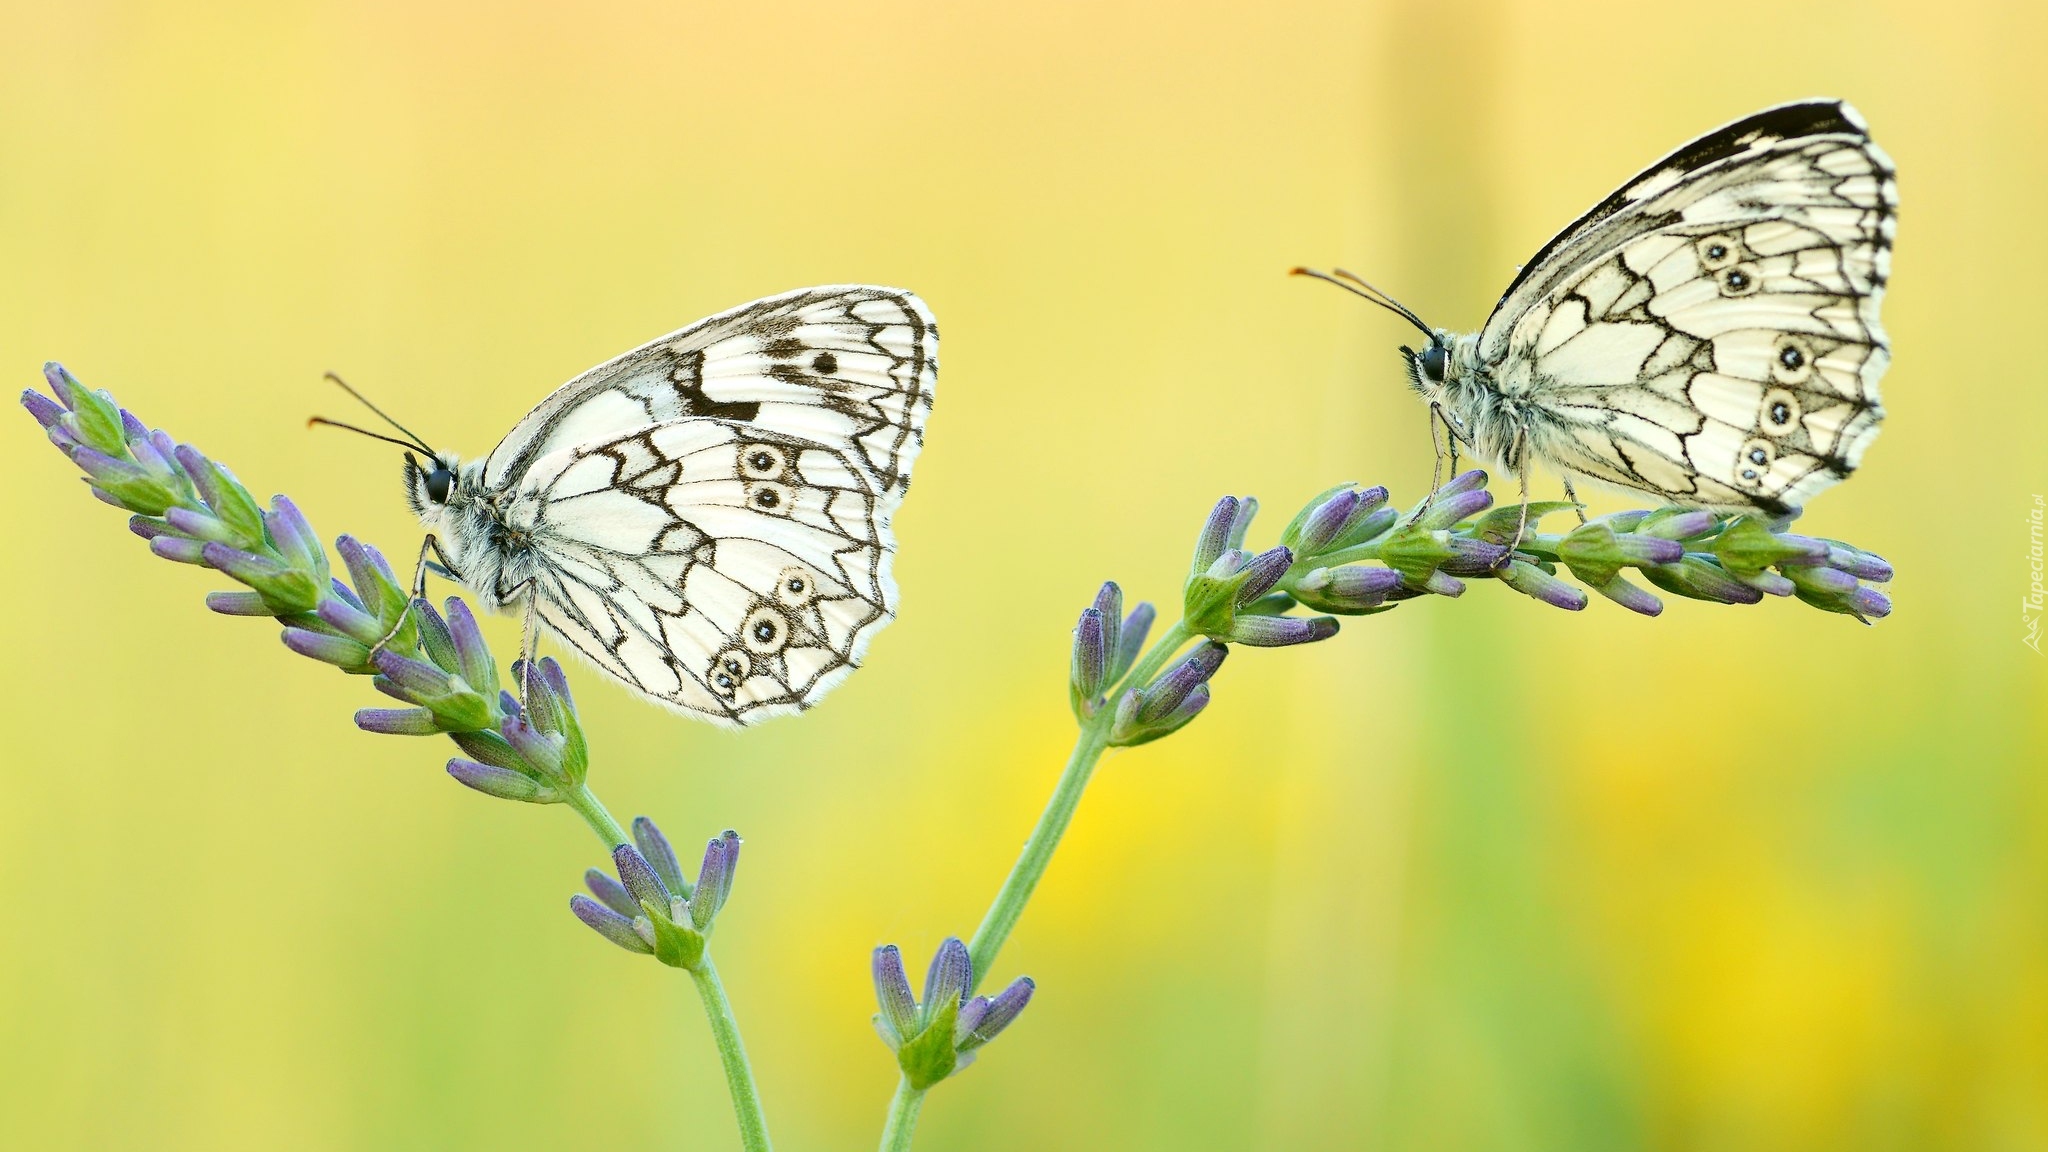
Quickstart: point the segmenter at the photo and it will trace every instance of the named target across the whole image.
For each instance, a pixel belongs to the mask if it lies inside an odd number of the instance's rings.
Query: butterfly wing
[[[651,698],[717,723],[737,725],[808,708],[857,665],[872,636],[892,618],[895,598],[889,513],[898,499],[882,489],[859,452],[726,419],[697,418],[645,427],[608,441],[568,448],[540,458],[527,470],[515,497],[536,559],[532,589],[540,619],[597,667]]]
[[[589,370],[556,390],[510,432],[485,461],[484,483],[493,488],[512,488],[535,462],[576,445],[608,441],[632,430],[692,417],[716,417],[845,448],[855,464],[877,480],[880,491],[901,497],[920,447],[936,379],[938,334],[930,312],[918,297],[904,290],[872,286],[824,286],[767,297],[700,321]]]
[[[1878,311],[1889,269],[1896,200],[1893,167],[1853,109],[1838,101],[1810,101],[1767,110],[1696,140],[1646,171],[1550,242],[1522,272],[1480,334],[1479,352],[1503,395],[1524,398],[1532,449],[1555,465],[1617,485],[1690,503],[1780,511],[1797,506],[1854,470],[1883,417],[1877,384],[1890,358]]]

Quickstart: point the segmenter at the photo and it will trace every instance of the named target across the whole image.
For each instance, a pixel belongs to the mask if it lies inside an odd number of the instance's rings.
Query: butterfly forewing
[[[693,417],[735,420],[825,443],[848,445],[853,462],[898,496],[907,485],[930,408],[937,369],[937,329],[923,302],[910,292],[871,286],[828,286],[791,292],[750,303],[691,325],[589,370],[560,388],[516,426],[486,461],[485,481],[492,486],[511,484],[535,461],[562,448],[608,439],[633,429]]]

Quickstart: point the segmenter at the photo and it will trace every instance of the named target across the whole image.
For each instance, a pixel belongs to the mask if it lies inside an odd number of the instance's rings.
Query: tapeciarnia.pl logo
[[[2035,493],[2028,518],[2030,542],[2028,556],[2031,578],[2030,587],[2022,606],[2023,643],[2041,655],[2042,623],[2044,607],[2044,574],[2044,496]]]

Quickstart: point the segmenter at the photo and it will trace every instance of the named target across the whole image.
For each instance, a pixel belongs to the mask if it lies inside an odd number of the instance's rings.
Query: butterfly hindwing
[[[753,302],[698,322],[593,368],[565,384],[525,417],[489,456],[483,479],[491,486],[512,485],[533,462],[565,448],[608,440],[634,429],[695,417],[731,420],[824,443],[848,445],[853,463],[875,477],[882,491],[901,497],[920,446],[936,379],[938,335],[929,310],[910,292],[873,286],[828,286],[799,290]]]
[[[1855,469],[1882,416],[1877,384],[1890,356],[1878,313],[1889,265],[1896,197],[1891,165],[1846,104],[1817,101],[1771,109],[1702,138],[1642,174],[1554,240],[1526,267],[1478,338],[1499,393],[1524,399],[1530,448],[1559,468],[1690,503],[1778,510],[1797,506]]]
[[[720,723],[739,724],[806,708],[855,667],[873,634],[891,619],[895,593],[889,570],[893,547],[887,512],[897,502],[868,471],[865,457],[830,445],[733,420],[698,417],[642,428],[621,437],[557,451],[532,462],[516,498],[535,509],[529,543],[540,562],[534,588],[540,619],[599,667],[650,697]]]

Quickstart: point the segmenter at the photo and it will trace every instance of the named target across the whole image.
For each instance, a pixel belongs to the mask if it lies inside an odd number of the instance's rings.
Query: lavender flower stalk
[[[278,495],[266,511],[226,468],[138,420],[104,393],[87,390],[57,364],[44,371],[55,398],[29,391],[22,401],[53,443],[83,471],[95,497],[134,514],[129,525],[160,558],[218,570],[248,590],[210,593],[207,606],[226,615],[274,617],[282,624],[284,645],[301,655],[361,676],[407,707],[362,709],[354,719],[366,731],[398,735],[448,735],[464,754],[447,762],[450,776],[485,795],[534,803],[561,803],[576,811],[611,850],[622,879],[617,885],[591,884],[604,903],[579,898],[574,911],[605,938],[688,970],[701,996],[726,1072],[744,1145],[751,1152],[770,1148],[764,1116],[728,999],[704,945],[729,892],[739,839],[730,832],[711,843],[696,884],[686,886],[665,839],[645,817],[635,823],[633,844],[587,786],[588,748],[565,677],[552,658],[511,668],[526,694],[523,701],[501,688],[498,668],[466,603],[450,597],[443,615],[424,600],[412,601],[381,554],[347,535],[336,542],[350,581],[333,578],[321,540],[290,500]]]

